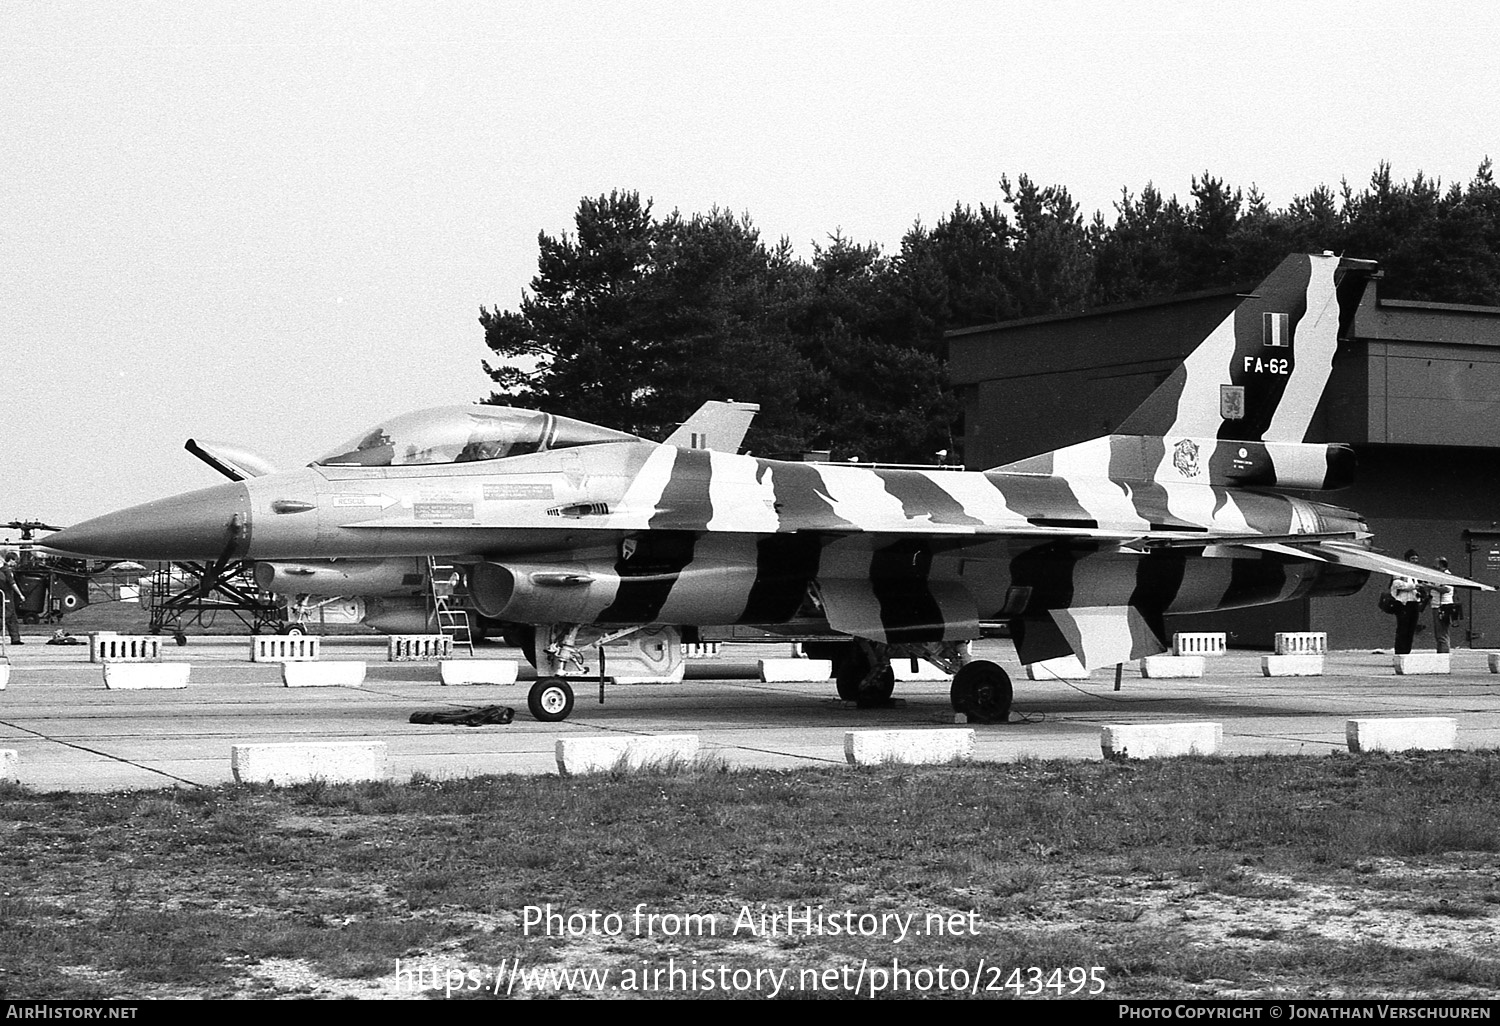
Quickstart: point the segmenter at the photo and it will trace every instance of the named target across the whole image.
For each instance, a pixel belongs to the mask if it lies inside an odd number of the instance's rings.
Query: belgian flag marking
[[[1263,344],[1268,347],[1289,348],[1291,344],[1290,319],[1289,315],[1285,313],[1264,313],[1263,318]]]

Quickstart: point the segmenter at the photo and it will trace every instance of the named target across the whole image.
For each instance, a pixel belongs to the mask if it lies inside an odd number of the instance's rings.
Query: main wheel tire
[[[856,643],[844,643],[844,649],[833,660],[834,677],[838,698],[847,701],[855,701],[859,699],[860,685],[871,670],[870,659],[862,646]]]
[[[888,664],[862,689],[857,692],[855,699],[858,708],[878,708],[890,705],[895,685],[894,669]]]
[[[836,690],[841,699],[855,702],[858,708],[877,708],[889,705],[895,686],[894,669],[888,665],[876,672],[871,655],[862,643],[848,643],[842,657],[834,663]]]
[[[278,633],[289,636],[305,636],[308,632],[306,626],[300,623],[287,623],[279,629]]]
[[[560,678],[544,678],[534,683],[528,694],[528,707],[532,717],[541,722],[559,722],[565,720],[574,708],[574,694],[569,684]]]
[[[965,664],[954,676],[950,693],[951,702],[955,711],[966,714],[973,723],[1007,723],[1013,698],[1013,687],[1008,675],[1001,667],[990,661],[980,660]]]

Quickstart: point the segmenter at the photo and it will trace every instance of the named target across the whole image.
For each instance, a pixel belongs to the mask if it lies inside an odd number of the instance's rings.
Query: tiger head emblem
[[[1199,473],[1199,446],[1190,439],[1184,439],[1175,444],[1173,458],[1173,465],[1182,476],[1189,478],[1197,477]]]

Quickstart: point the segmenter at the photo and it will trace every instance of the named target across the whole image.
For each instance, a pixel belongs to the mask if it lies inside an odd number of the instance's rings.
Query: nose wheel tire
[[[972,723],[1007,723],[1013,696],[1012,683],[1004,670],[992,661],[978,660],[964,665],[954,676],[950,693],[951,703],[955,711],[966,714]]]
[[[565,720],[573,709],[575,700],[573,691],[567,682],[559,678],[545,678],[535,682],[528,695],[528,707],[533,718],[541,722],[559,722]]]

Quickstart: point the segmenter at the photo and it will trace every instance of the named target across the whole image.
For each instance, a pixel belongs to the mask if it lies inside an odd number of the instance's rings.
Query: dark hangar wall
[[[1115,429],[1238,303],[1234,289],[1183,296],[1175,301],[1117,306],[1077,316],[1035,318],[949,332],[949,375],[965,407],[964,463],[970,469],[985,469],[1107,434]]]
[[[1350,443],[1358,456],[1357,484],[1346,490],[1307,496],[1358,510],[1369,519],[1378,549],[1398,555],[1415,546],[1427,561],[1444,554],[1456,572],[1500,587],[1500,308],[1378,300],[1378,279],[1366,290],[1350,339],[1343,343],[1308,440]],[[949,373],[965,409],[964,459],[972,470],[992,467],[1112,432],[1234,307],[1245,288],[1192,294],[1168,301],[1112,307],[1076,316],[1034,318],[950,332]],[[1237,612],[1171,618],[1172,630],[1227,630],[1239,645],[1268,647],[1277,630],[1327,630],[1333,647],[1390,648],[1394,619],[1376,611],[1379,580],[1374,577],[1359,594],[1341,599],[1319,599]],[[1454,633],[1455,644],[1500,648],[1500,595],[1466,592],[1459,595],[1469,615]],[[1431,647],[1430,632],[1418,634],[1417,647]]]

